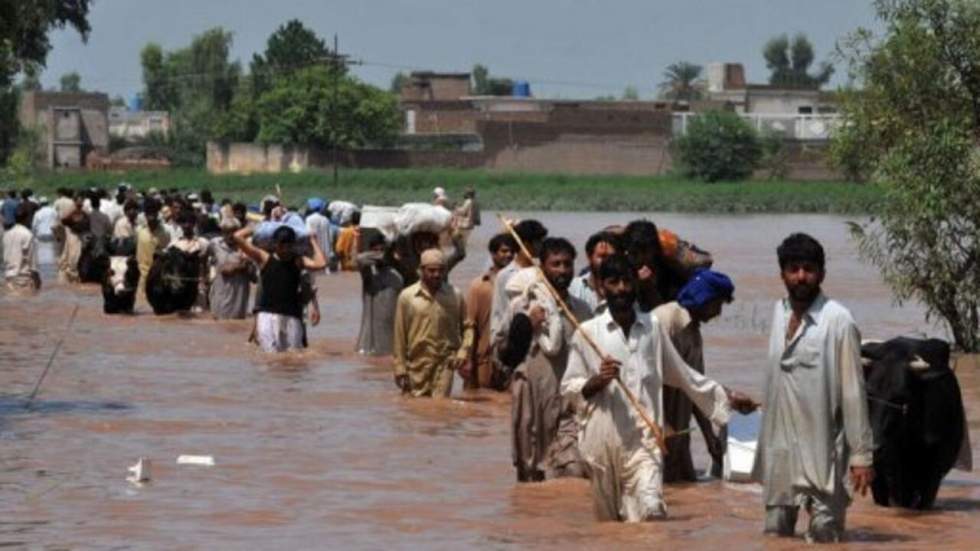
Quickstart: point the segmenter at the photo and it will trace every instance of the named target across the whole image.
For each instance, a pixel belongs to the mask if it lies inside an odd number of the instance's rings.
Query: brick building
[[[85,165],[85,160],[91,151],[107,152],[109,145],[109,125],[108,121],[109,99],[105,93],[75,93],[37,91],[23,93],[19,110],[19,121],[23,127],[37,130],[41,137],[38,154],[48,168],[67,167],[80,167]]]

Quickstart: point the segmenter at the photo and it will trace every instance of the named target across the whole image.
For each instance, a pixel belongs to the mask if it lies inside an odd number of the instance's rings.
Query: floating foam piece
[[[177,464],[181,465],[215,466],[215,461],[213,456],[199,455],[180,455],[177,459]]]

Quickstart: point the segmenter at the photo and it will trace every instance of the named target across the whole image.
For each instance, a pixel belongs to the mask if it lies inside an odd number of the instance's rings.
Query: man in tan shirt
[[[444,254],[439,249],[429,249],[422,253],[420,267],[421,279],[401,292],[396,308],[394,339],[394,381],[403,392],[417,397],[422,396],[449,397],[452,388],[453,373],[466,359],[473,337],[472,327],[466,321],[465,303],[461,293],[446,281],[447,265]]]
[[[491,342],[490,319],[494,288],[494,283],[497,272],[512,261],[517,248],[515,241],[509,234],[501,233],[492,238],[488,247],[491,256],[492,266],[487,272],[472,281],[467,294],[467,319],[474,330],[474,343],[469,352],[467,360],[460,372],[464,382],[464,388],[470,389],[483,388],[495,388],[500,391],[507,387],[505,380],[502,388],[494,380],[494,366],[491,354]]]

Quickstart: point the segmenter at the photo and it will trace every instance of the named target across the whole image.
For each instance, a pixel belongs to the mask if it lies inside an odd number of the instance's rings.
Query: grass
[[[471,185],[476,188],[479,202],[484,208],[519,210],[700,212],[727,213],[870,213],[881,199],[881,191],[872,185],[841,182],[754,181],[706,183],[675,176],[645,177],[623,176],[578,176],[487,172],[478,170],[350,169],[341,170],[338,185],[334,186],[330,171],[309,171],[292,174],[214,175],[200,169],[175,169],[167,171],[93,172],[46,173],[36,176],[31,184],[37,193],[51,196],[57,187],[82,188],[97,186],[112,187],[124,180],[142,191],[152,187],[199,191],[202,187],[211,189],[217,200],[225,197],[254,201],[273,191],[278,182],[288,203],[297,204],[312,196],[348,200],[360,204],[396,205],[411,201],[429,201],[433,187],[443,186],[453,200],[461,197],[464,189]]]

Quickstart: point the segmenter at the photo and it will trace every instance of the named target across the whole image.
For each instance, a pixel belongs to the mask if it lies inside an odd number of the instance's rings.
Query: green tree
[[[253,80],[253,92],[256,98],[269,89],[277,78],[289,76],[298,70],[313,65],[328,65],[346,73],[347,68],[341,59],[337,58],[324,41],[313,31],[307,28],[297,19],[292,19],[278,28],[268,38],[265,51],[262,55],[255,54],[250,65],[250,73]]]
[[[60,81],[60,91],[65,92],[82,92],[81,83],[81,78],[78,72],[70,72],[61,76]]]
[[[393,94],[400,94],[405,84],[409,81],[410,77],[405,73],[400,71],[395,74],[391,81],[389,89]]]
[[[40,91],[43,89],[41,83],[39,71],[35,69],[29,69],[24,75],[23,79],[20,86],[20,91]]]
[[[945,322],[958,348],[974,353],[980,349],[980,202],[980,153],[977,146],[980,130],[980,4],[966,0],[878,0],[874,5],[885,32],[880,36],[861,28],[848,38],[841,49],[856,85],[842,93],[841,114],[844,122],[835,134],[832,150],[835,161],[865,175],[884,189],[884,202],[872,222],[850,225],[862,256],[878,267],[899,301],[915,299],[924,304],[930,317],[938,316]]]
[[[779,35],[769,40],[763,48],[763,54],[767,67],[771,71],[770,84],[787,88],[819,88],[829,81],[834,72],[833,66],[827,62],[822,63],[816,73],[810,74],[809,70],[815,59],[813,47],[806,35],[799,33],[790,41],[786,34]]]
[[[754,128],[740,116],[732,112],[724,111],[709,111],[690,119],[686,132],[676,142],[680,162],[688,176],[711,182],[725,180],[739,180],[749,177],[758,166],[763,156],[762,144]]]
[[[473,80],[473,91],[474,95],[506,96],[511,96],[513,89],[514,81],[509,78],[490,76],[489,71],[484,65],[475,64],[471,72]]]
[[[622,95],[622,99],[625,100],[634,101],[639,100],[639,93],[636,87],[628,84],[624,90]]]
[[[323,67],[310,67],[297,71],[290,79],[279,79],[271,90],[262,95],[257,106],[259,125],[258,140],[265,143],[302,144],[330,147],[335,144],[344,148],[356,148],[368,145],[389,146],[397,136],[402,126],[402,120],[395,97],[389,93]]]
[[[690,101],[702,99],[705,86],[701,76],[703,68],[699,65],[684,61],[668,65],[663,74],[664,79],[658,86],[661,98],[676,101]]]

